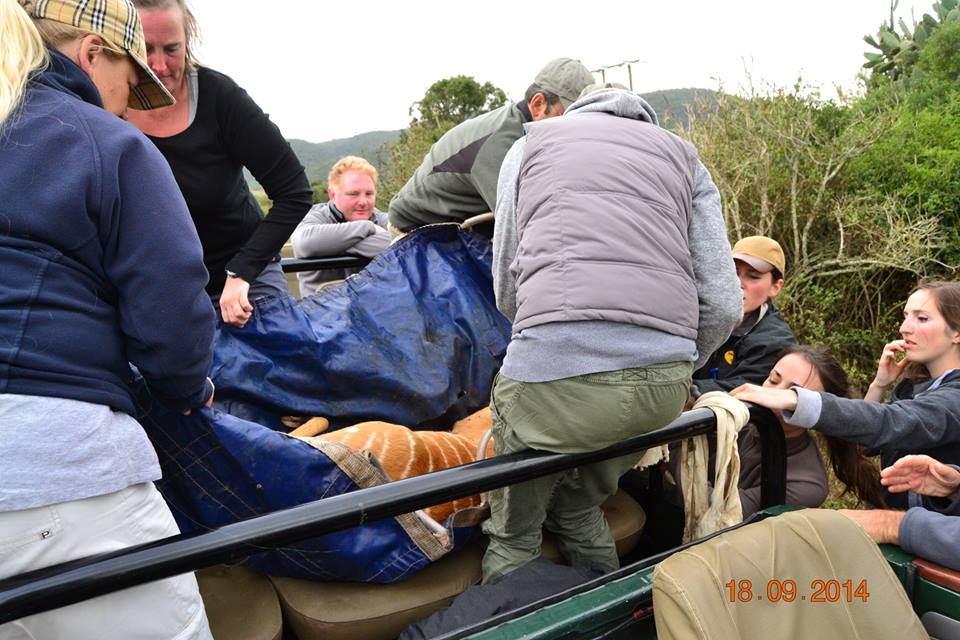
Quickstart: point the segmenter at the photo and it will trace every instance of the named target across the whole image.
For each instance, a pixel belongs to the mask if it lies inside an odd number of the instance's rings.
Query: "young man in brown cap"
[[[751,236],[742,239],[734,246],[732,254],[743,293],[743,318],[726,342],[712,354],[707,363],[693,374],[693,382],[701,393],[720,390],[728,391],[746,383],[762,384],[776,361],[777,355],[786,347],[797,342],[794,335],[773,304],[773,300],[784,286],[785,258],[779,242],[764,236]]]
[[[461,123],[442,136],[432,147],[415,173],[389,203],[389,221],[393,232],[406,232],[426,224],[442,222],[461,222],[473,216],[495,210],[497,194],[497,180],[504,157],[515,141],[521,137],[524,124],[561,115],[586,86],[594,82],[590,71],[578,61],[568,58],[558,58],[548,63],[537,75],[521,101],[504,106]]]

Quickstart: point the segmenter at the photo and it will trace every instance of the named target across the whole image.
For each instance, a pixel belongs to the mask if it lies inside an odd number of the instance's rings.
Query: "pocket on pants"
[[[7,512],[0,512],[0,577],[7,577],[18,574],[35,565],[32,559],[41,554],[48,544],[62,532],[62,526],[55,507],[52,505],[31,509]]]
[[[501,375],[498,373],[493,386],[490,405],[493,419],[495,421],[503,422],[507,420],[510,409],[515,405],[525,386],[524,382],[516,381]]]

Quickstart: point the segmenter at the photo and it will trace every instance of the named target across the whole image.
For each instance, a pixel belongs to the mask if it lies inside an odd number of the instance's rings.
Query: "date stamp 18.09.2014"
[[[810,581],[808,590],[798,586],[796,581],[791,579],[772,579],[767,581],[765,585],[755,585],[752,580],[733,578],[724,585],[730,603],[743,603],[765,601],[776,603],[791,603],[795,602],[812,603],[832,603],[843,602],[848,603],[867,602],[870,597],[866,580],[846,579],[815,579]]]

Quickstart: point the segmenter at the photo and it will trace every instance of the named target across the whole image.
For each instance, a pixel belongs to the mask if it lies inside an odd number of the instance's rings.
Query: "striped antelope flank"
[[[289,435],[305,437],[316,437],[345,444],[356,452],[368,451],[376,458],[391,480],[399,480],[457,466],[475,461],[481,439],[491,426],[490,408],[485,408],[455,423],[452,431],[415,431],[401,425],[378,421],[364,422],[327,433],[329,422],[324,418],[312,418]],[[423,511],[440,524],[454,511],[480,505],[480,496],[476,495],[429,507]],[[486,456],[492,456],[492,441],[487,441]]]

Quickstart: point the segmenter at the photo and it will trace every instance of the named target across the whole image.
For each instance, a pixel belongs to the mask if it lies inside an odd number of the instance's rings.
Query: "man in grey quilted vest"
[[[723,342],[742,315],[742,292],[733,266],[718,191],[692,145],[659,127],[656,113],[641,97],[610,84],[589,86],[563,117],[530,123],[505,157],[499,177],[493,250],[496,305],[513,323],[513,335],[491,395],[496,455],[531,449],[565,453],[593,451],[665,425],[678,416],[688,397],[691,374]],[[490,493],[491,518],[482,527],[491,540],[482,564],[486,583],[539,557],[542,527],[554,533],[569,563],[613,569],[619,566],[613,539],[599,505],[617,490],[618,478],[639,460],[636,454],[529,481]]]

